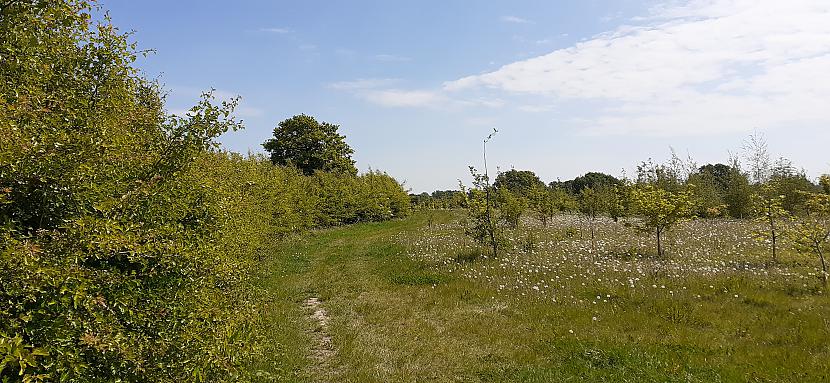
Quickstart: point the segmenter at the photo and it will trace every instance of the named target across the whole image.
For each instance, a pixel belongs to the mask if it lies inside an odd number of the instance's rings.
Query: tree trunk
[[[594,257],[594,253],[596,252],[595,231],[593,218],[590,222],[591,243],[591,248],[592,260]]]
[[[772,254],[773,262],[777,264],[777,236],[774,219],[772,213],[771,206],[768,211],[768,215],[771,234],[772,244]]]
[[[824,256],[821,247],[821,243],[817,243],[816,245],[816,249],[820,259],[822,267],[822,279],[825,289],[826,289],[828,284],[827,279],[827,269]]]
[[[659,226],[656,230],[657,239],[657,243],[658,257],[663,257],[662,240],[661,236],[662,232],[661,228]]]

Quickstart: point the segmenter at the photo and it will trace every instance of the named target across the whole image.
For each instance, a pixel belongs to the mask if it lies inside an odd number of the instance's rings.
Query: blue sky
[[[742,142],[754,130],[766,135],[773,156],[787,156],[813,176],[830,171],[830,109],[826,105],[830,95],[830,3],[823,0],[555,1],[145,1],[103,0],[117,26],[134,32],[140,47],[157,51],[137,64],[151,77],[158,76],[170,92],[168,109],[180,113],[194,103],[200,92],[214,87],[220,97],[242,96],[238,114],[247,129],[221,137],[225,147],[239,152],[258,151],[279,121],[301,112],[338,125],[354,150],[359,169],[384,169],[416,192],[457,187],[458,179],[468,180],[467,165],[481,166],[481,140],[495,127],[500,131],[488,147],[491,168],[534,170],[543,180],[568,179],[594,169],[618,175],[625,169],[629,175],[640,160],[668,158],[670,146],[700,163],[725,162],[730,153],[740,155]]]

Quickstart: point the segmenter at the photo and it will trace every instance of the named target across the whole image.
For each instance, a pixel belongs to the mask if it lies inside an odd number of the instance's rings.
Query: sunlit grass
[[[330,334],[337,349],[329,370],[313,372],[311,358],[286,364],[282,369],[295,371],[290,380],[351,381],[516,381],[537,382],[560,381],[826,381],[830,373],[830,303],[818,279],[816,261],[809,256],[785,251],[779,264],[772,263],[764,245],[753,238],[753,225],[747,221],[703,220],[681,224],[669,235],[666,257],[657,257],[652,238],[622,224],[602,220],[597,233],[597,251],[592,253],[590,241],[578,216],[561,216],[545,227],[526,219],[520,229],[509,233],[514,247],[495,260],[462,235],[461,212],[439,212],[390,223],[361,225],[319,232],[284,247],[269,263],[266,274],[283,270],[279,277],[270,276],[265,287],[280,292],[287,311],[271,313],[278,322],[297,323],[306,330],[314,326],[294,310],[307,295],[318,295],[331,316]],[[282,336],[284,348],[308,355],[308,334],[293,338]],[[303,266],[286,272],[293,259],[303,259]],[[528,231],[534,232],[534,246],[527,246]]]

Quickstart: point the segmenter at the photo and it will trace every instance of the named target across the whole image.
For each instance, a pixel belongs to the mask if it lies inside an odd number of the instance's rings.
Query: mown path
[[[263,380],[325,382],[358,381],[382,381],[385,375],[383,357],[386,337],[391,335],[385,331],[374,332],[371,326],[382,324],[386,319],[374,317],[378,313],[385,313],[391,308],[383,302],[409,298],[395,289],[389,290],[389,274],[396,270],[404,271],[411,266],[410,262],[395,256],[401,255],[401,249],[392,243],[391,238],[396,233],[423,225],[423,219],[414,219],[381,223],[370,223],[318,231],[283,243],[266,258],[260,284],[269,296],[267,308],[264,312],[260,332],[267,340],[260,361],[250,367],[261,372]],[[356,366],[366,367],[369,360],[360,360],[364,357],[371,359],[370,376],[354,374]]]

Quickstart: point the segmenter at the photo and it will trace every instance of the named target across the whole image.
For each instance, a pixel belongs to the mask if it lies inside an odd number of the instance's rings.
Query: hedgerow
[[[261,251],[284,236],[322,226],[405,216],[409,197],[393,178],[378,172],[357,176],[322,173],[308,176],[293,168],[274,166],[261,156],[244,156],[220,151],[216,139],[225,132],[242,128],[232,115],[237,100],[217,102],[209,92],[183,117],[165,113],[163,91],[157,83],[145,79],[133,64],[139,52],[108,20],[92,22],[93,3],[75,0],[24,0],[3,3],[0,22],[0,375],[3,381],[87,382],[247,381],[242,365],[257,352],[257,340],[249,329],[258,298],[249,280]]]

